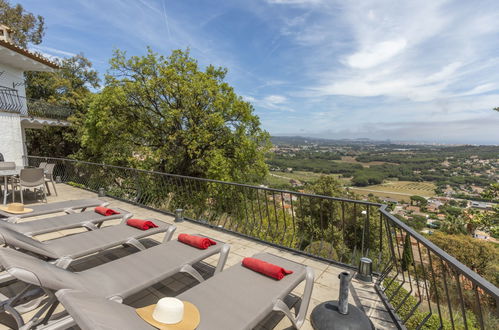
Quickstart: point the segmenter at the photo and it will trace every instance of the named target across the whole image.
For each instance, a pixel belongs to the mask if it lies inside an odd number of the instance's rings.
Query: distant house
[[[393,203],[398,204],[398,200],[391,198],[387,197],[383,197],[385,198],[382,198],[382,201],[386,203]]]
[[[491,204],[484,202],[475,201],[471,201],[471,204],[470,204],[472,208],[485,209],[490,209],[492,208]]]
[[[405,210],[407,211],[418,212],[419,214],[420,210],[420,207],[416,206],[407,206]]]

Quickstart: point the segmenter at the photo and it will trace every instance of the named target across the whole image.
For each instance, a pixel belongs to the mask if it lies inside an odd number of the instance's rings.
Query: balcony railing
[[[44,100],[27,98],[19,95],[17,90],[6,87],[0,86],[0,111],[13,113],[17,113],[24,117],[28,117],[61,120],[67,120],[68,117],[73,114],[73,110],[67,106],[49,102]]]
[[[0,86],[0,111],[15,113],[20,113],[23,108],[23,102],[19,95],[17,90],[6,87]]]
[[[498,325],[499,289],[390,214],[385,205],[374,203],[225,182],[67,159],[29,156],[28,161],[30,166],[36,166],[43,161],[56,164],[55,173],[64,183],[80,188],[95,191],[103,188],[108,196],[172,215],[177,208],[183,209],[188,220],[263,242],[307,256],[314,257],[350,269],[356,269],[361,256],[372,258],[375,275],[374,286],[399,328],[420,329],[489,329]],[[411,258],[404,261],[404,249],[410,249]]]

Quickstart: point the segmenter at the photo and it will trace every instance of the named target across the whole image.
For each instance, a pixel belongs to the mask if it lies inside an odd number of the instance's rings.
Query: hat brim
[[[23,214],[33,212],[33,209],[28,208],[24,208],[23,211],[16,211],[10,210],[9,211],[8,206],[0,206],[0,210],[1,210],[5,212],[13,214]]]
[[[173,324],[167,324],[156,321],[152,316],[154,310],[156,306],[156,304],[151,305],[136,309],[136,313],[146,322],[155,327],[161,330],[185,330],[189,329],[190,330],[195,329],[199,325],[200,321],[200,315],[199,311],[196,306],[189,302],[183,300],[184,306],[184,314],[183,319],[179,323]]]

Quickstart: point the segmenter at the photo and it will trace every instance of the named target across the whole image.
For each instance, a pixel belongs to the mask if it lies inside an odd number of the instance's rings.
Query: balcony
[[[311,310],[323,301],[338,299],[338,274],[344,270],[355,271],[361,257],[366,256],[372,259],[375,276],[373,283],[352,280],[350,303],[362,308],[377,328],[440,329],[489,329],[497,325],[499,289],[491,284],[394,217],[380,204],[209,180],[59,158],[29,157],[29,165],[36,166],[41,162],[56,163],[55,174],[62,181],[58,185],[59,196],[50,200],[88,198],[103,188],[109,201],[142,217],[152,217],[172,223],[175,209],[183,208],[186,222],[178,223],[177,233],[200,233],[232,244],[227,267],[239,262],[243,258],[264,250],[310,266],[315,270],[315,284],[306,324],[301,328],[311,329],[309,318]],[[160,292],[155,288],[132,297],[127,303],[138,308],[153,303],[162,295],[175,295],[192,285],[192,279],[180,275],[164,282]],[[283,329],[291,325],[277,313],[265,320],[262,329]],[[410,244],[411,260],[403,262],[407,240]],[[52,239],[63,232],[42,236],[41,239]],[[208,266],[215,265],[215,260],[207,260]]]
[[[33,121],[36,119],[46,119],[54,121],[54,124],[65,125],[69,116],[73,114],[73,110],[69,107],[64,105],[48,102],[44,100],[27,98],[19,95],[17,90],[6,87],[0,86],[0,111],[20,114],[20,116],[27,119],[27,121]]]

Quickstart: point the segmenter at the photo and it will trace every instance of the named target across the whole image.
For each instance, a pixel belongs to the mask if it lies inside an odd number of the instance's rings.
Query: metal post
[[[178,222],[183,222],[184,218],[183,220],[183,211],[185,210],[181,209],[176,209],[175,212],[175,220],[173,221]]]
[[[338,276],[340,280],[340,285],[338,303],[338,309],[339,313],[344,314],[348,314],[348,306],[349,286],[351,278],[349,272],[343,272],[338,275]]]

